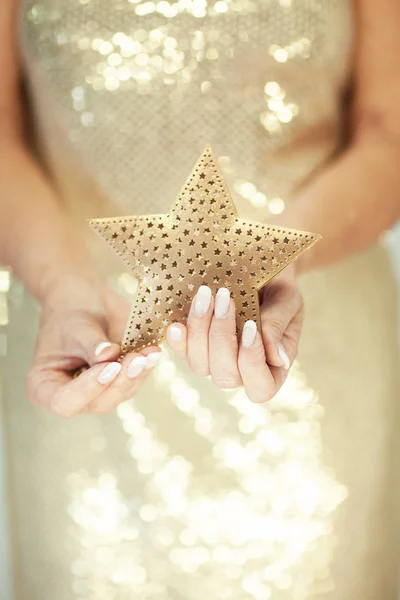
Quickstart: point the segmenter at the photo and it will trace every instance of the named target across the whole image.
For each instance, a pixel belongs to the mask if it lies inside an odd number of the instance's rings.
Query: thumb
[[[297,345],[300,334],[303,317],[302,300],[300,293],[292,293],[288,294],[283,292],[277,295],[271,302],[264,302],[261,311],[261,322],[262,336],[266,354],[267,363],[272,366],[288,369],[297,352]]]
[[[90,366],[106,361],[114,361],[119,357],[121,350],[120,345],[110,341],[106,330],[105,323],[93,315],[86,315],[76,321],[73,325],[73,336],[76,346],[76,356],[82,359]]]

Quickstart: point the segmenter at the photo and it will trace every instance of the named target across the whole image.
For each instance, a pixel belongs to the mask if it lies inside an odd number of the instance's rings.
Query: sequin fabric
[[[391,278],[383,254],[375,251],[337,272],[315,275],[303,285],[310,317],[306,323],[301,354],[280,394],[268,406],[252,405],[241,390],[222,392],[167,354],[139,395],[109,416],[63,422],[29,407],[22,398],[21,377],[15,378],[8,404],[13,479],[21,571],[18,578],[22,600],[205,600],[309,600],[319,594],[330,600],[393,599],[394,566],[393,512],[387,503],[389,485],[384,476],[393,423],[395,337],[387,322],[393,317]],[[104,216],[110,202],[121,214],[166,212],[200,151],[211,142],[241,216],[262,221],[282,212],[296,190],[326,162],[340,142],[341,98],[346,85],[351,44],[351,7],[346,0],[159,0],[24,0],[22,8],[21,45],[42,157],[66,203],[82,216]],[[9,372],[29,360],[16,338],[20,326],[33,333],[38,313],[15,286],[11,291]],[[121,291],[134,292],[136,284],[124,273],[114,278]],[[366,384],[365,372],[386,373]],[[376,290],[387,290],[385,308]],[[358,272],[357,287],[347,287]],[[373,571],[385,556],[384,569]],[[379,356],[370,349],[385,348]]]
[[[106,196],[118,201],[125,211],[163,212],[175,197],[201,150],[210,143],[220,160],[240,213],[258,212],[263,221],[268,211],[281,212],[295,185],[316,168],[336,145],[338,112],[350,48],[350,9],[346,1],[264,0],[216,0],[141,1],[117,0],[49,0],[45,2],[27,2],[25,27],[31,73],[37,89],[46,88],[55,124],[61,124],[74,149]],[[323,132],[323,153],[319,142],[314,148],[309,133],[314,130],[315,139]],[[54,154],[57,141],[48,136],[49,154]],[[43,120],[50,126],[48,112],[42,104]],[[294,155],[281,157],[291,147],[296,148]],[[303,139],[304,149],[292,143]]]

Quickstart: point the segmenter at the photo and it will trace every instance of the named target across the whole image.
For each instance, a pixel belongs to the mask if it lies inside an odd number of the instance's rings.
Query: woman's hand
[[[161,356],[160,349],[156,346],[147,348],[141,353],[128,353],[121,362],[117,362],[121,349],[116,340],[121,340],[129,312],[129,305],[124,299],[109,291],[99,291],[97,287],[81,279],[75,281],[70,279],[53,289],[45,298],[34,360],[27,378],[27,391],[29,399],[35,404],[63,417],[70,417],[79,413],[106,413],[135,394]],[[86,364],[90,367],[77,377],[73,377],[75,371]]]
[[[182,324],[171,324],[167,332],[167,339],[170,347],[183,359],[187,359],[190,366],[195,373],[205,376],[211,375],[212,380],[219,388],[230,389],[243,385],[250,400],[260,403],[268,401],[275,395],[285,380],[289,368],[296,356],[303,317],[303,301],[297,285],[293,264],[274,278],[261,292],[260,300],[261,332],[257,332],[255,321],[247,321],[244,327],[240,347],[236,336],[235,307],[228,290],[222,287],[213,299],[210,288],[204,286],[200,287],[192,304],[186,327]]]

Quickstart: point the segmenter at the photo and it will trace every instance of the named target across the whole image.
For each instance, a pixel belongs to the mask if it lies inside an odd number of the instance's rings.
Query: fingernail
[[[230,302],[230,291],[226,288],[220,288],[217,293],[216,296],[214,312],[216,318],[223,318],[228,314]]]
[[[104,349],[109,348],[112,344],[109,342],[103,342],[99,344],[98,345],[95,350],[95,356],[99,356],[103,351]]]
[[[180,341],[182,338],[182,331],[180,327],[174,324],[172,324],[168,329],[168,335],[171,341]]]
[[[257,329],[256,323],[252,320],[247,320],[244,325],[242,336],[242,344],[246,349],[252,346],[254,342],[256,337]]]
[[[98,375],[98,383],[105,384],[109,383],[115,379],[121,370],[122,367],[120,363],[116,362],[112,362],[105,367]]]
[[[143,370],[145,368],[146,362],[146,357],[142,356],[136,356],[130,363],[128,366],[127,370],[127,374],[128,378],[134,378],[138,376]]]
[[[199,287],[199,288],[195,298],[194,311],[197,316],[204,316],[208,311],[210,305],[211,297],[211,289],[207,286],[203,285]]]
[[[149,370],[151,369],[158,363],[162,356],[162,352],[153,352],[146,356],[146,360],[145,369]]]
[[[283,367],[287,370],[289,370],[290,366],[290,360],[283,346],[279,341],[277,345],[279,355],[283,362]]]

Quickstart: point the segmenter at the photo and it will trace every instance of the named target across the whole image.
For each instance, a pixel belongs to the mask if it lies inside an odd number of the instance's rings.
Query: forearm
[[[299,272],[336,262],[368,246],[375,240],[400,217],[400,147],[395,142],[373,135],[368,135],[353,144],[315,179],[313,183],[296,197],[287,210],[278,220],[281,225],[323,234],[323,239],[297,261],[296,267]]]
[[[9,265],[37,299],[42,300],[50,288],[63,278],[70,277],[96,281],[96,275],[88,252],[79,234],[55,196],[54,192],[40,168],[19,139],[7,136],[0,141],[0,263]]]

